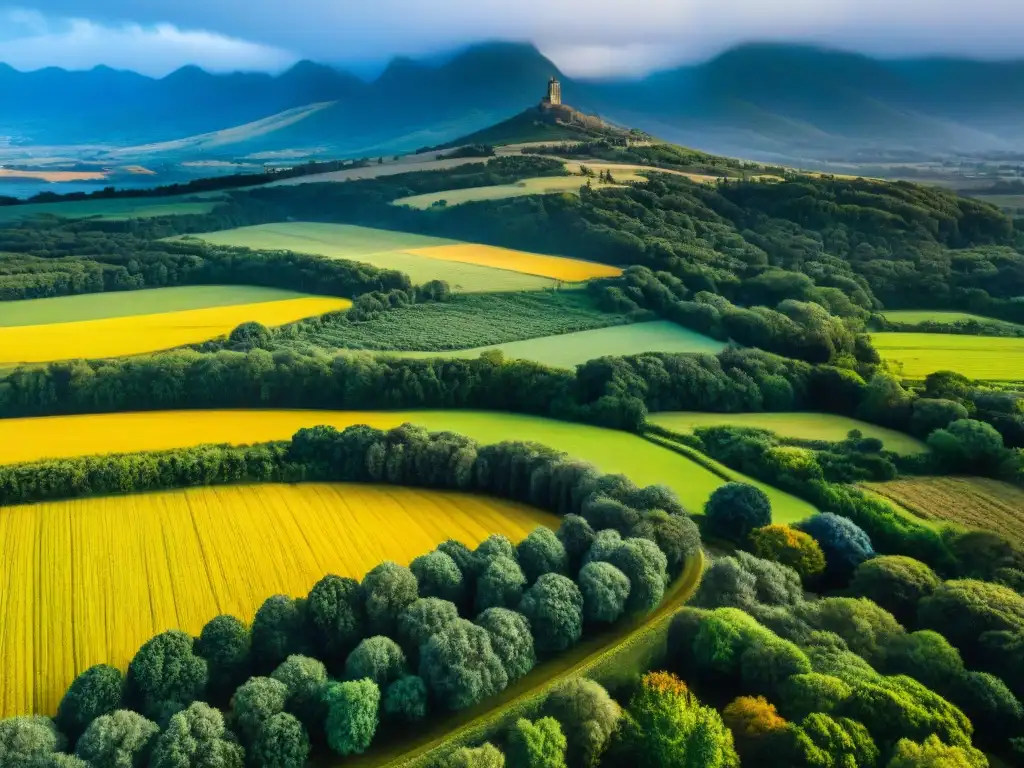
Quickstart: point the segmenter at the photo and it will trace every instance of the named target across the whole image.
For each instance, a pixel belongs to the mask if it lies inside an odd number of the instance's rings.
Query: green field
[[[848,432],[855,429],[860,430],[864,436],[880,439],[887,450],[903,454],[919,453],[928,450],[923,442],[909,435],[839,415],[801,412],[779,413],[745,413],[729,414],[698,412],[663,412],[649,415],[648,422],[676,432],[687,433],[699,427],[727,425],[768,429],[783,437],[811,440],[840,441],[846,438]]]
[[[0,206],[0,224],[43,215],[71,218],[97,217],[109,220],[124,220],[132,218],[149,218],[164,216],[209,213],[219,201],[213,197],[203,200],[197,200],[195,195],[162,198],[127,198],[96,200],[80,200],[63,202]]]
[[[227,286],[192,286],[161,288],[0,302],[0,327],[13,327],[94,320],[197,309],[258,303],[308,297],[308,294],[276,288],[231,285]]]
[[[201,239],[214,244],[266,250],[286,250],[364,262],[381,268],[397,270],[408,274],[414,284],[421,284],[434,279],[446,280],[454,290],[462,292],[492,292],[538,290],[556,285],[553,279],[459,262],[434,259],[403,252],[412,248],[426,248],[461,244],[457,241],[414,234],[347,225],[299,222],[290,222],[246,227],[201,235]]]
[[[928,333],[884,333],[871,333],[872,342],[885,362],[901,362],[903,376],[914,379],[920,379],[935,371],[946,370],[957,372],[973,379],[999,381],[1024,381],[1024,338],[1015,338]]]
[[[628,322],[626,315],[602,312],[584,289],[519,293],[455,295],[449,302],[422,303],[394,310],[367,321],[352,323],[343,318],[318,319],[300,322],[277,338],[283,346],[298,350],[314,347],[329,349],[405,350],[434,351],[470,348],[604,327]]]
[[[941,323],[974,322],[987,325],[1002,326],[1018,329],[1022,326],[1010,322],[965,312],[934,310],[887,310],[880,313],[889,321],[895,323],[915,324],[927,322]]]
[[[587,180],[579,175],[565,177],[540,177],[528,179],[512,184],[471,188],[418,195],[397,199],[393,204],[425,209],[442,200],[449,205],[456,205],[467,202],[502,199],[521,196],[548,194],[564,192],[578,193],[581,186],[585,185]],[[607,188],[623,185],[619,184],[599,184],[595,178],[592,183],[595,188]],[[641,178],[631,174],[625,180],[633,180]]]
[[[667,321],[653,321],[591,330],[448,352],[416,352],[400,353],[404,356],[419,357],[441,356],[470,358],[479,356],[482,351],[501,350],[507,358],[527,359],[546,365],[570,368],[598,357],[635,355],[648,352],[717,354],[725,345],[715,340]]]

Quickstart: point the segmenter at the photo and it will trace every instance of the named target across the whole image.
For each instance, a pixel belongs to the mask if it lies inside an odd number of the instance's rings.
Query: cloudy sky
[[[579,76],[634,75],[667,66],[704,60],[734,45],[750,41],[791,41],[821,44],[888,57],[939,54],[989,58],[1024,58],[1024,0],[371,0],[35,0],[0,0],[0,60],[24,70],[54,65],[77,69],[103,64],[159,76],[190,62],[214,71],[280,70],[302,57],[371,71],[393,55],[427,56],[478,40],[499,39],[533,42],[568,74]]]

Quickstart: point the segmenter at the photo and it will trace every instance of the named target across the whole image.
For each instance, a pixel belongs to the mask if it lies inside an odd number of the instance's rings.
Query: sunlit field
[[[973,379],[1004,381],[1024,380],[1024,338],[1014,338],[928,333],[886,333],[871,333],[872,342],[884,360],[902,363],[903,374],[910,378],[922,378],[935,371],[944,370],[955,371]]]

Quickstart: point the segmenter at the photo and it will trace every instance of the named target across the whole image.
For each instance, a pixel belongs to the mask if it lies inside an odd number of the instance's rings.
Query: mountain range
[[[957,59],[880,60],[856,54],[796,45],[750,44],[729,51],[706,63],[657,72],[638,80],[598,81],[570,79],[531,45],[509,43],[473,45],[438,63],[397,58],[371,83],[326,65],[305,61],[278,75],[246,73],[215,76],[191,65],[159,79],[103,67],[81,72],[51,68],[25,73],[0,64],[0,135],[20,144],[134,145],[169,141],[239,126],[312,104],[323,104],[261,131],[236,130],[218,149],[224,155],[299,148],[353,155],[395,152],[446,142],[498,122],[539,101],[549,76],[560,77],[565,102],[618,124],[634,126],[665,139],[714,152],[766,158],[816,157],[837,159],[872,152],[968,153],[1024,150],[1024,61],[986,62]]]

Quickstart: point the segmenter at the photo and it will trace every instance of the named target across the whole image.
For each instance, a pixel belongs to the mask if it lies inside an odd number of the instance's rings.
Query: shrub
[[[937,631],[962,650],[969,659],[978,655],[979,647],[978,639],[985,632],[1004,631],[1019,632],[1024,631],[1024,597],[1004,586],[976,580],[951,580],[943,583],[928,597],[922,600],[918,607],[918,620],[920,625]]]
[[[516,548],[507,537],[501,534],[492,534],[479,544],[473,554],[476,561],[478,572],[482,572],[493,559],[503,557],[516,561]]]
[[[98,717],[112,713],[120,706],[124,687],[124,678],[120,670],[108,665],[101,664],[90,667],[78,675],[66,691],[59,705],[55,719],[57,727],[74,743],[82,734],[91,722]]]
[[[385,691],[383,708],[386,715],[391,719],[409,723],[421,720],[427,715],[427,691],[426,686],[422,678],[416,675],[405,675],[389,685]]]
[[[605,529],[597,532],[590,548],[585,555],[583,560],[583,564],[600,561],[609,561],[611,556],[615,551],[622,544],[623,540],[619,532],[613,529]]]
[[[368,624],[369,631],[377,635],[395,635],[397,620],[402,611],[418,598],[418,586],[416,578],[410,570],[393,562],[387,561],[373,568],[364,578],[361,586]]]
[[[323,705],[323,694],[328,681],[327,671],[323,663],[313,658],[297,655],[291,655],[272,673],[271,678],[285,685],[288,691],[285,708],[311,730],[321,724],[325,713]]]
[[[626,607],[629,612],[644,613],[652,611],[661,603],[667,579],[667,559],[658,547],[651,541],[644,539],[626,539],[612,552],[607,561],[624,573],[630,581],[631,587]]]
[[[892,615],[871,601],[863,598],[851,598],[831,597],[804,604],[799,610],[800,616],[816,629],[833,632],[843,638],[850,650],[876,666],[883,664],[888,649],[904,635],[905,631]]]
[[[326,659],[338,663],[362,637],[364,620],[361,592],[358,582],[350,578],[328,575],[319,580],[311,590],[307,598],[306,607],[314,643]]]
[[[535,645],[538,652],[547,653],[563,651],[575,644],[582,636],[583,598],[577,585],[565,576],[551,573],[542,576],[524,594],[518,610],[528,619],[533,632]]]
[[[269,349],[272,345],[272,332],[267,327],[256,321],[250,321],[241,324],[234,328],[229,335],[228,340],[232,345],[237,345],[249,349],[257,348],[262,349]]]
[[[753,530],[771,524],[771,504],[766,494],[757,487],[742,483],[730,482],[722,486],[712,493],[704,508],[707,530],[710,535],[739,544],[745,543]]]
[[[292,598],[282,595],[276,595],[266,599],[255,615],[251,628],[251,646],[254,665],[258,672],[268,672],[274,669],[292,653],[302,653],[305,634],[305,621],[304,612],[300,604]]]
[[[449,709],[459,709],[467,707],[502,690],[507,685],[508,677],[501,660],[493,650],[488,631],[464,619],[460,619],[432,637],[421,649],[420,674],[431,692],[442,705]]]
[[[507,752],[508,764],[511,768],[565,768],[567,741],[557,720],[550,717],[545,717],[533,722],[524,718],[519,718],[509,731]]]
[[[967,672],[952,684],[954,688],[956,703],[974,723],[985,728],[986,732],[994,737],[991,741],[996,742],[1010,737],[1019,732],[1024,716],[1024,709],[1021,704],[1001,679],[991,674],[983,672]],[[945,685],[950,685],[951,681],[947,679]]]
[[[809,580],[821,574],[825,568],[825,556],[817,542],[808,534],[785,525],[775,524],[756,529],[751,533],[751,543],[755,555],[760,558],[779,563],[793,569],[804,580]]]
[[[826,561],[826,573],[835,580],[844,581],[849,578],[858,565],[874,556],[874,553],[869,536],[858,526],[848,519],[832,513],[819,513],[795,526],[816,540],[824,553]]]
[[[482,611],[492,607],[513,608],[520,602],[527,580],[519,565],[514,559],[502,556],[496,556],[488,561],[477,582],[476,599],[476,610]]]
[[[204,703],[196,702],[187,709],[174,715],[170,720],[168,728],[158,737],[150,764],[151,768],[188,768],[199,765],[210,768],[242,768],[244,761],[244,752],[227,729],[221,712]]]
[[[568,557],[564,546],[554,532],[545,527],[538,527],[519,543],[517,548],[518,562],[529,585],[535,583],[540,576],[550,573],[565,575],[568,571]]]
[[[462,574],[465,581],[476,577],[479,572],[475,554],[466,545],[459,541],[453,539],[449,539],[439,545],[435,551],[448,555],[453,561],[459,569]]]
[[[380,690],[376,683],[367,679],[332,684],[328,688],[325,697],[328,709],[326,728],[328,744],[332,750],[343,756],[361,754],[369,747],[378,726],[378,712],[380,705]]]
[[[960,746],[950,746],[942,742],[935,734],[928,736],[921,744],[907,739],[901,739],[897,744],[887,768],[956,768],[988,768],[988,760],[982,752],[968,745]]]
[[[740,656],[740,667],[743,683],[748,689],[776,697],[784,681],[795,675],[804,674],[811,672],[811,664],[805,653],[794,643],[772,636],[756,639]]]
[[[253,677],[235,691],[231,703],[234,724],[240,735],[247,744],[251,744],[269,719],[275,715],[284,712],[289,693],[287,686],[277,680],[265,677]]]
[[[432,636],[459,618],[458,609],[454,603],[438,598],[419,598],[407,607],[399,617],[398,626],[398,635],[411,660],[418,660],[419,647]]]
[[[146,764],[159,730],[157,725],[133,711],[118,710],[112,713],[99,717],[90,724],[77,743],[75,754],[96,768],[120,768],[124,766],[141,766]]]
[[[936,460],[951,472],[991,474],[998,468],[1005,455],[1002,435],[988,423],[969,419],[961,419],[950,424],[947,428],[935,430],[928,438],[927,442]]]
[[[744,762],[760,766],[777,766],[789,768],[794,765],[793,754],[794,731],[783,717],[779,716],[774,706],[763,697],[737,697],[722,710],[722,719],[733,735],[736,751]]]
[[[815,672],[792,675],[782,683],[779,697],[781,710],[791,720],[798,721],[815,712],[829,714],[838,710],[852,693],[852,688],[839,678]]]
[[[257,734],[247,750],[247,756],[250,763],[258,768],[303,768],[309,755],[310,745],[306,730],[296,717],[282,711],[270,717]]]
[[[968,410],[959,403],[951,400],[941,399],[920,398],[914,401],[911,422],[911,431],[920,437],[925,438],[937,429],[943,429],[949,426],[952,422],[968,418]]]
[[[181,631],[168,631],[154,636],[141,647],[130,663],[125,683],[125,697],[143,715],[158,721],[166,721],[169,717],[203,696],[207,682],[207,663],[193,653],[193,638]]]
[[[629,579],[619,569],[607,562],[594,562],[586,565],[579,571],[578,582],[583,599],[584,617],[588,622],[599,623],[613,623],[619,619],[625,610],[631,587]]]
[[[905,674],[936,690],[946,690],[951,683],[961,677],[965,671],[959,652],[953,647],[939,634],[930,630],[922,630],[894,639],[886,649],[885,669],[888,673]]]
[[[249,677],[250,669],[251,639],[249,629],[235,617],[227,615],[220,615],[207,622],[194,646],[195,652],[206,661],[208,674],[207,693],[218,699],[223,699]]]
[[[556,534],[561,542],[566,552],[570,573],[577,573],[582,564],[583,559],[592,545],[597,534],[587,521],[583,517],[573,514],[569,514],[563,517],[559,528]]]
[[[877,764],[879,757],[879,751],[867,728],[862,724],[848,718],[834,718],[824,713],[816,712],[806,716],[800,724],[800,731],[819,753],[811,753],[812,760],[808,761],[813,765],[836,766],[858,766],[869,768]]]
[[[912,558],[901,556],[879,556],[860,564],[855,571],[849,588],[853,594],[870,599],[890,612],[904,623],[912,622],[916,615],[918,603],[934,591],[941,581],[926,564]]]
[[[345,677],[349,680],[369,679],[380,687],[390,682],[399,678],[404,672],[406,659],[401,647],[391,638],[384,636],[374,636],[361,641],[349,656],[345,665]]]
[[[532,631],[526,617],[515,611],[502,608],[491,608],[481,613],[474,622],[488,632],[493,650],[501,661],[510,683],[527,674],[536,665],[536,658]]]
[[[455,560],[442,551],[435,551],[415,558],[410,565],[410,569],[417,579],[419,595],[424,598],[433,597],[449,601],[460,606],[465,598],[465,579]]]
[[[570,768],[591,768],[597,765],[619,723],[622,713],[619,706],[597,682],[584,678],[573,678],[557,686],[549,695],[543,706],[543,713],[559,722],[567,739],[567,762]]]
[[[64,747],[64,742],[53,721],[43,716],[17,716],[0,720],[0,765],[9,765],[30,764],[32,760],[41,759]]]
[[[670,574],[676,574],[680,572],[688,559],[695,557],[701,546],[699,529],[692,519],[683,515],[670,514],[659,509],[645,512],[642,519],[630,532],[630,537],[648,539],[654,542],[665,555],[667,560],[667,567]]]
[[[457,750],[441,764],[442,768],[503,768],[505,764],[504,754],[490,743],[485,743],[481,746],[476,748],[462,747]]]

